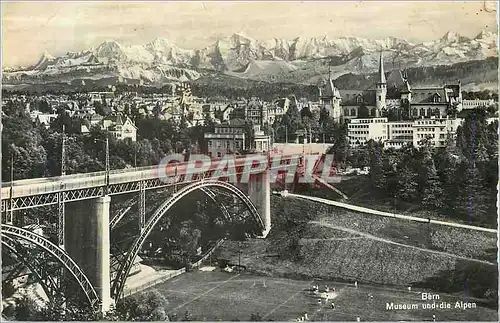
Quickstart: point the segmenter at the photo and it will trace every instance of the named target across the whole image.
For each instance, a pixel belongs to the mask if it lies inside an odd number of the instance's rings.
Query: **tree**
[[[372,140],[368,141],[368,147],[370,159],[370,178],[372,185],[373,189],[380,191],[385,191],[386,185],[386,174],[384,174],[383,165],[383,150],[381,146],[377,143]]]
[[[119,319],[125,321],[168,321],[168,316],[165,309],[167,308],[168,302],[166,298],[156,290],[154,290],[149,292],[141,293],[126,298],[119,301],[116,306],[116,312]]]
[[[395,197],[400,199],[406,201],[410,202],[414,200],[418,192],[418,184],[416,181],[417,174],[408,166],[398,167],[398,173],[397,190],[395,194]]]
[[[431,210],[436,210],[441,208],[444,206],[443,199],[443,191],[441,187],[441,184],[437,175],[435,168],[428,173],[428,179],[425,187],[424,187],[422,199],[422,204],[426,207]]]
[[[14,176],[15,180],[37,177],[43,176],[46,159],[46,152],[42,144],[42,138],[39,128],[34,128],[29,116],[22,107],[21,103],[17,102],[9,102],[5,108],[7,116],[2,117],[3,128],[2,133],[2,178],[10,180],[11,157],[14,156]]]
[[[100,101],[94,101],[93,105],[95,110],[96,114],[103,116],[107,115],[105,114],[103,106]]]
[[[41,100],[36,102],[38,103],[37,106],[38,110],[43,113],[52,113],[52,109],[46,100]]]

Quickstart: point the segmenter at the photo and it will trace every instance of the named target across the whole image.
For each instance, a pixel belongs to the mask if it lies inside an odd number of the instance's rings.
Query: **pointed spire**
[[[329,78],[327,79],[331,80],[331,67],[330,62],[328,66],[329,74]]]
[[[384,70],[383,59],[382,53],[383,51],[381,49],[380,53],[379,70],[379,83],[384,84],[386,83],[386,79]]]

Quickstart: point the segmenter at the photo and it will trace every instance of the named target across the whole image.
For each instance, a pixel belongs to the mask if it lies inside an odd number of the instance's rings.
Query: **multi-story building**
[[[480,107],[488,107],[496,102],[492,99],[486,100],[474,99],[476,100],[462,100],[462,109],[472,109]]]
[[[259,125],[255,125],[253,131],[253,135],[254,139],[252,145],[255,152],[260,152],[260,153],[269,151],[271,147],[271,140],[270,136],[265,134],[264,131],[261,130]]]
[[[268,113],[267,109],[264,108],[264,103],[260,100],[256,98],[252,98],[248,104],[247,105],[245,110],[245,114],[246,120],[250,120],[254,125],[264,126],[263,125],[268,122]]]
[[[327,81],[326,81],[318,87],[319,91],[319,102],[322,108],[325,108],[328,112],[330,116],[334,118],[334,120],[339,121],[341,120],[342,112],[340,106],[341,98],[339,90],[334,86],[330,70],[329,73],[329,77]]]
[[[447,136],[455,137],[458,126],[462,124],[463,119],[440,118],[430,117],[432,118],[395,122],[388,122],[386,118],[351,119],[348,126],[349,145],[354,148],[364,144],[370,140],[379,141],[383,143],[385,148],[394,148],[399,149],[406,145],[412,145],[417,148],[423,139],[429,139],[433,147],[444,147]]]
[[[120,113],[115,116],[107,117],[103,119],[101,125],[101,129],[106,130],[110,133],[110,135],[114,137],[119,140],[130,139],[133,141],[136,141],[137,128],[127,115],[127,117],[122,116]]]
[[[234,153],[245,149],[245,120],[241,119],[232,119],[227,123],[215,125],[214,133],[205,133],[204,136],[207,142],[207,152],[210,157],[221,157],[228,153]]]
[[[402,121],[400,122],[387,122],[387,139],[384,143],[384,148],[394,148],[398,149],[404,146],[409,144],[413,144],[413,134],[414,130],[413,127],[414,121]]]
[[[98,102],[102,104],[111,105],[112,103],[115,99],[115,93],[113,92],[89,92],[91,104],[93,104],[96,102]]]
[[[379,70],[376,81],[372,86],[364,90],[355,89],[338,91],[340,97],[330,96],[341,104],[342,108],[340,111],[342,120],[345,120],[362,117],[378,117],[388,115],[390,110],[397,110],[398,115],[406,115],[408,119],[426,118],[435,117],[442,118],[450,115],[450,110],[455,110],[460,111],[462,104],[461,84],[459,80],[456,84],[445,84],[441,86],[412,87],[406,73],[399,70],[393,70],[387,78],[384,70],[383,57],[380,53]],[[320,90],[320,98],[324,95]],[[364,112],[359,111],[363,108]]]
[[[287,112],[290,105],[290,99],[286,98],[281,98],[283,99],[278,99],[273,102],[272,104],[268,104],[267,107],[267,122],[270,126],[276,122],[280,122],[283,115]]]
[[[369,140],[380,141],[384,142],[387,138],[387,118],[372,118],[356,119],[352,119],[348,125],[348,137],[350,146],[354,148],[364,144]]]
[[[413,146],[418,147],[420,141],[426,138],[430,140],[432,146],[437,147],[444,147],[446,139],[449,135],[455,138],[457,129],[463,122],[463,119],[435,118],[428,119],[419,119],[414,121],[413,127],[414,131],[413,140]]]

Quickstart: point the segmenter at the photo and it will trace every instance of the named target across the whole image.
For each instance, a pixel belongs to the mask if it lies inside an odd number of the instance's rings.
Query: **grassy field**
[[[310,321],[355,321],[358,316],[362,321],[431,320],[433,313],[438,321],[467,320],[497,321],[497,311],[479,307],[465,310],[460,309],[434,310],[421,309],[411,310],[386,310],[386,303],[403,304],[415,303],[421,305],[422,301],[420,291],[368,286],[360,284],[357,289],[351,284],[317,280],[297,280],[266,277],[244,273],[240,274],[230,273],[197,271],[184,274],[153,288],[168,297],[169,303],[167,310],[170,315],[177,315],[177,320],[183,320],[186,310],[194,321],[214,321],[218,320],[229,321],[249,321],[252,315],[258,315],[265,321],[291,321],[307,313]],[[336,297],[332,300],[318,304],[318,299],[308,291],[314,282],[321,287],[325,285],[336,288]],[[450,302],[454,308],[454,302],[464,300],[454,296],[441,294],[439,302]],[[335,302],[335,309],[331,309],[331,302]],[[374,296],[370,299],[369,294]]]

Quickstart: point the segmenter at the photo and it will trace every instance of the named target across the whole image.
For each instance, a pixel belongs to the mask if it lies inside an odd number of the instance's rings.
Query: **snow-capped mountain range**
[[[260,41],[242,34],[237,34],[218,40],[210,46],[200,49],[182,49],[167,39],[159,38],[145,45],[126,46],[114,41],[107,41],[94,48],[81,52],[69,52],[65,55],[55,57],[45,52],[36,65],[22,70],[4,69],[3,82],[9,84],[57,82],[70,82],[76,79],[86,79],[115,78],[119,81],[135,80],[147,84],[159,84],[174,81],[187,81],[196,79],[207,73],[220,72],[244,78],[273,80],[276,76],[296,75],[321,65],[325,68],[329,63],[337,75],[348,72],[361,73],[373,72],[377,68],[379,52],[383,50],[385,63],[388,70],[392,67],[402,67],[446,65],[473,60],[479,60],[498,55],[498,34],[484,31],[471,39],[449,32],[436,41],[415,44],[403,39],[391,37],[375,40],[356,37],[342,37],[334,39],[322,38],[297,38],[290,40],[276,38],[271,40]]]

